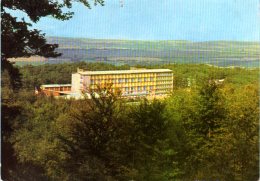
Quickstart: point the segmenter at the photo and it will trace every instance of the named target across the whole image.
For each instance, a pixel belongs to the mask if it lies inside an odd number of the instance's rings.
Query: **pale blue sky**
[[[200,41],[223,40],[252,41],[259,41],[260,37],[260,12],[259,0],[123,0],[124,6],[120,8],[120,0],[106,0],[104,7],[98,6],[94,7],[90,10],[84,7],[80,4],[75,4],[73,10],[75,14],[72,19],[65,21],[59,21],[49,17],[43,18],[33,27],[39,29],[48,36],[73,37],[95,38],[104,39],[127,39],[150,40],[183,40]]]

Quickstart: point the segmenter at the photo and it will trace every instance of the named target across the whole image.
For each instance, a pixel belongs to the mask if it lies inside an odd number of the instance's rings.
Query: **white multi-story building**
[[[108,84],[112,84],[112,90],[116,90],[116,89],[120,90],[123,96],[149,96],[166,95],[172,91],[173,87],[173,75],[172,70],[166,69],[144,69],[124,70],[102,71],[85,71],[78,68],[77,73],[72,74],[72,84],[71,91],[75,93],[89,92],[97,90],[98,86],[102,87]]]

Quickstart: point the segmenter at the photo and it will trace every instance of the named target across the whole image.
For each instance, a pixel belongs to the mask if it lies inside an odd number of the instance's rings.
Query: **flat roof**
[[[144,69],[140,70],[119,70],[103,71],[82,71],[76,72],[83,75],[97,75],[114,74],[129,74],[146,73],[157,73],[172,72],[172,70],[168,69]]]
[[[49,87],[69,87],[72,85],[70,84],[44,84],[46,85],[41,85],[41,87],[46,87],[44,88]]]

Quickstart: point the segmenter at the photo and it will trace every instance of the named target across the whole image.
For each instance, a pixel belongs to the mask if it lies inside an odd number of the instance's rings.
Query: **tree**
[[[15,166],[15,168],[9,171],[10,175],[4,175],[3,179],[10,180],[27,180],[33,176],[35,180],[42,180],[41,178],[45,178],[44,180],[48,180],[48,173],[50,172],[49,168],[55,163],[53,162],[63,156],[62,154],[56,154],[57,142],[56,134],[57,128],[55,124],[55,120],[60,116],[64,114],[68,110],[70,105],[70,101],[62,100],[56,100],[52,97],[48,98],[44,97],[39,97],[37,100],[31,103],[23,100],[23,113],[19,117],[19,121],[21,125],[17,127],[11,136],[10,141],[13,145],[14,150],[16,158],[18,161]]]
[[[20,81],[18,74],[11,74],[16,70],[8,60],[10,58],[25,57],[29,57],[33,55],[37,55],[45,57],[56,57],[62,55],[54,50],[59,46],[56,44],[48,44],[44,36],[40,31],[35,29],[31,30],[29,29],[32,25],[24,20],[18,20],[9,13],[8,10],[19,10],[26,13],[30,19],[33,23],[37,23],[41,17],[50,16],[60,20],[67,20],[71,18],[74,12],[65,12],[64,8],[71,9],[73,0],[54,1],[50,0],[44,0],[40,1],[34,0],[3,0],[1,3],[1,45],[1,53],[2,71],[7,69],[15,83]],[[79,0],[79,2],[90,8],[90,3],[86,0]],[[94,0],[94,5],[99,4],[104,5],[104,0]],[[13,86],[18,86],[14,84]]]
[[[249,180],[257,180],[259,177],[259,156],[259,145],[258,147],[259,139],[259,100],[258,85],[248,84],[248,85],[235,89],[231,87],[225,91],[227,115],[225,121],[222,125],[222,134],[214,138],[215,145],[214,146],[215,170],[219,170],[222,176],[222,180],[236,181]]]
[[[191,91],[183,90],[176,90],[172,96],[168,101],[169,112],[174,122],[175,127],[178,127],[177,134],[178,132],[178,139],[180,144],[175,145],[176,155],[175,160],[178,164],[178,166],[181,171],[179,178],[186,180],[207,180],[218,179],[215,175],[216,169],[211,169],[214,165],[212,150],[214,143],[213,139],[218,135],[223,121],[225,117],[224,100],[221,94],[219,86],[214,83],[210,77],[202,81],[203,83],[197,85],[199,86],[192,87]]]
[[[127,135],[123,130],[124,126],[123,113],[122,105],[118,103],[117,96],[109,89],[103,87],[100,91],[99,98],[94,97],[97,95],[92,94],[92,99],[76,100],[69,101],[67,100],[56,100],[53,98],[39,98],[32,106],[28,106],[27,112],[31,112],[23,124],[12,136],[12,143],[14,143],[14,149],[20,164],[20,169],[29,175],[43,175],[53,180],[106,180],[119,178],[127,172],[124,166],[125,160],[124,154],[121,154],[121,149],[124,149],[125,136]],[[27,167],[36,168],[28,172]]]
[[[130,168],[133,167],[136,172],[133,176],[134,180],[170,180],[174,179],[174,175],[176,172],[173,163],[174,148],[171,147],[172,139],[169,134],[172,128],[173,128],[168,118],[165,114],[165,102],[157,100],[149,101],[145,99],[141,101],[139,105],[133,107],[129,113],[129,119],[131,124],[129,134],[131,139],[128,149],[130,160],[129,158]]]
[[[43,34],[40,33],[40,31],[35,29],[31,30],[27,29],[32,25],[28,23],[23,19],[19,21],[9,13],[5,10],[19,10],[25,12],[28,16],[32,22],[36,23],[41,17],[50,16],[60,20],[67,20],[71,18],[74,12],[64,12],[64,8],[71,9],[73,0],[56,1],[46,0],[41,1],[33,0],[3,0],[1,3],[1,14],[2,22],[1,20],[2,32],[1,36],[2,40],[2,45],[1,54],[2,60],[6,61],[8,58],[12,58],[36,55],[47,57],[56,57],[60,55],[54,51],[58,44],[47,44]],[[86,0],[77,1],[83,3],[86,7],[91,8],[90,3]],[[104,4],[104,0],[95,0],[93,4]]]
[[[221,122],[224,118],[225,113],[224,111],[223,100],[220,93],[219,88],[219,87],[214,81],[210,80],[208,81],[206,80],[205,82],[199,90],[199,96],[197,101],[198,115],[197,114],[198,119],[195,123],[194,125],[198,127],[196,128],[198,132],[199,133],[206,137],[211,137],[215,130],[220,127],[221,123]]]
[[[19,115],[22,111],[22,107],[17,103],[16,96],[17,91],[21,84],[19,77],[20,78],[19,70],[7,62],[2,62],[2,66],[6,66],[8,68],[6,69],[1,71],[1,77],[2,75],[1,84],[1,113],[2,111],[1,118],[1,134],[2,140],[1,149],[3,157],[2,162],[3,167],[2,168],[2,174],[4,179],[6,175],[8,175],[10,168],[14,168],[16,164],[16,159],[13,155],[13,152],[12,145],[9,141],[9,139],[13,131],[14,130],[13,125]]]
[[[221,86],[216,84],[214,79],[210,78],[204,80],[204,83],[199,87],[198,94],[197,98],[195,98],[195,106],[196,106],[194,114],[194,119],[191,123],[189,127],[192,131],[195,141],[194,139],[196,153],[193,158],[198,167],[197,172],[194,177],[198,179],[219,179],[219,173],[214,168],[213,170],[215,164],[214,159],[214,144],[215,146],[214,138],[221,134],[221,128],[226,116],[226,111],[224,105],[225,101],[222,95],[220,90]]]
[[[59,46],[56,44],[48,44],[44,36],[40,31],[35,29],[31,30],[30,28],[32,25],[23,19],[19,20],[11,15],[9,10],[19,10],[26,13],[32,22],[34,23],[38,22],[41,17],[50,16],[60,20],[66,20],[72,17],[73,12],[64,12],[64,8],[71,9],[73,0],[54,1],[50,0],[1,0],[1,46],[1,66],[2,80],[1,82],[3,89],[1,89],[3,95],[7,95],[3,101],[1,106],[3,111],[1,115],[2,121],[2,128],[1,134],[3,138],[2,146],[5,145],[5,148],[2,153],[3,157],[11,159],[13,158],[11,145],[9,141],[9,137],[13,130],[11,129],[17,114],[21,107],[17,107],[15,97],[16,92],[21,86],[21,82],[19,70],[8,61],[9,58],[26,57],[37,55],[45,57],[56,57],[61,55],[54,50]],[[10,165],[5,162],[3,164],[3,179],[7,179]],[[90,3],[86,0],[79,0],[79,2],[90,8]],[[94,4],[104,4],[103,0],[94,0]]]
[[[123,164],[120,158],[120,150],[124,144],[124,137],[121,133],[122,127],[124,125],[122,104],[116,99],[118,95],[113,93],[111,87],[105,87],[103,88],[99,88],[95,93],[91,93],[91,100],[87,99],[80,101],[75,105],[75,109],[72,109],[62,122],[68,125],[65,131],[65,134],[61,132],[60,137],[65,153],[69,155],[68,159],[66,160],[67,164],[67,169],[65,168],[66,172],[70,174],[69,179],[70,180],[76,177],[79,180],[104,180],[115,179],[124,173]]]
[[[8,141],[13,131],[13,124],[22,110],[20,106],[16,101],[12,83],[12,79],[9,74],[7,70],[6,70],[2,72],[2,76],[1,83],[2,83],[1,90],[1,100],[2,98],[1,107],[1,136],[2,140],[1,145],[1,151],[3,156],[2,159],[2,173],[3,179],[7,176],[9,171],[12,167],[12,170],[16,164],[16,158],[12,156],[14,152],[12,148],[12,144]]]
[[[197,153],[195,148],[194,148],[197,141],[196,136],[195,138],[194,131],[190,128],[196,118],[196,109],[197,105],[195,104],[197,96],[197,91],[188,91],[185,89],[179,89],[174,91],[174,93],[167,100],[167,115],[170,119],[171,123],[173,125],[170,137],[174,140],[172,146],[175,152],[173,159],[175,164],[176,169],[178,172],[174,176],[180,180],[194,180],[193,176],[197,166],[195,162],[192,161],[193,156]]]

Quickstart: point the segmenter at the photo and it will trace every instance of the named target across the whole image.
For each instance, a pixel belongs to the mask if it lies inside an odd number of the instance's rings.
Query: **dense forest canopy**
[[[71,83],[71,73],[76,71],[77,67],[92,70],[129,69],[129,66],[117,66],[106,64],[81,62],[73,64],[59,64],[19,67],[23,86],[17,94],[14,103],[20,111],[7,118],[11,123],[12,134],[9,135],[13,150],[13,154],[6,168],[6,176],[12,180],[54,180],[179,180],[221,180],[234,181],[257,180],[259,176],[258,170],[259,166],[258,162],[259,94],[258,69],[252,70],[240,68],[228,69],[218,68],[205,65],[188,65],[178,64],[149,66],[145,68],[171,68],[174,73],[174,89],[171,95],[166,99],[149,101],[141,98],[136,104],[124,99],[120,99],[108,89],[107,95],[100,99],[72,100],[56,99],[52,97],[34,96],[34,87],[48,83]],[[217,84],[213,80],[224,79],[224,84]]]

